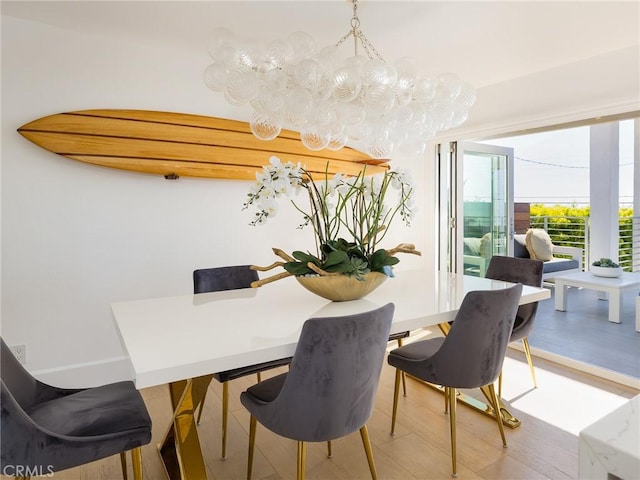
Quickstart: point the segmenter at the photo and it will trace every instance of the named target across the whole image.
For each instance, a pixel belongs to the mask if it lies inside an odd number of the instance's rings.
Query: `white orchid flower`
[[[263,184],[263,188],[261,192],[260,193],[260,198],[263,199],[269,199],[277,197],[277,193],[272,182],[270,182],[268,183]]]
[[[266,199],[261,201],[258,207],[266,218],[275,217],[278,211],[278,203],[273,199]]]
[[[339,173],[333,175],[321,174],[314,179],[312,174],[301,163],[283,162],[276,155],[269,158],[269,164],[256,173],[256,181],[250,187],[244,210],[253,204],[256,208],[255,218],[250,225],[260,225],[277,215],[279,198],[283,196],[291,197],[304,189],[310,201],[291,202],[304,218],[301,227],[309,225],[313,227],[318,246],[341,237],[359,246],[366,255],[373,253],[369,248],[376,249],[379,241],[384,237],[387,230],[379,227],[389,227],[396,214],[408,226],[415,215],[412,180],[408,170],[390,171],[376,175],[363,175],[351,176]],[[387,186],[393,186],[394,194]]]
[[[270,164],[274,167],[279,168],[280,168],[283,166],[281,161],[279,157],[275,156],[271,156],[269,159]]]

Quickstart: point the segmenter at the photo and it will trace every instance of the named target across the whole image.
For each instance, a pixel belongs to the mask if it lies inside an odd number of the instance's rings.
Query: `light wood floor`
[[[508,448],[503,450],[495,421],[463,406],[458,406],[458,479],[578,479],[578,432],[640,392],[558,366],[539,359],[535,360],[539,388],[533,389],[528,368],[521,353],[511,350],[505,362],[503,398],[523,424],[517,429],[506,429]],[[385,363],[373,415],[368,424],[379,479],[450,479],[450,448],[447,416],[443,412],[443,396],[438,392],[408,378],[408,395],[400,399],[398,424],[395,436],[389,436],[394,370]],[[230,383],[231,413],[229,421],[228,459],[220,460],[220,436],[221,386],[214,380],[210,387],[199,432],[209,479],[245,479],[249,415],[239,402],[239,395],[255,378],[245,378]],[[307,447],[307,479],[370,479],[360,437],[357,433],[334,442],[332,459],[327,458],[325,444],[311,444]],[[296,451],[295,442],[280,437],[259,426],[257,433],[257,449],[253,479],[271,480],[295,478]],[[153,441],[142,450],[145,479],[161,480],[165,478],[156,447],[168,426],[170,412],[167,386],[144,389],[143,395],[153,420]],[[115,456],[87,465],[55,474],[55,479],[109,480],[121,478],[119,457]]]

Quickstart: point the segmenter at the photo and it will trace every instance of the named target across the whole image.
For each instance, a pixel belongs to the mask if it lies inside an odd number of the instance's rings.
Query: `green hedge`
[[[585,240],[585,226],[590,215],[590,206],[581,207],[557,205],[552,206],[540,204],[532,204],[530,208],[531,224],[532,228],[544,228],[544,217],[548,217],[547,231],[555,244],[584,248]],[[625,270],[632,271],[632,245],[633,209],[624,207],[619,209],[619,260]]]

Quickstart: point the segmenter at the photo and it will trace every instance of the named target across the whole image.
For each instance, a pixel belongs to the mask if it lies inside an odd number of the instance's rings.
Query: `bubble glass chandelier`
[[[408,57],[401,58],[391,65],[385,61],[361,30],[358,15],[358,0],[352,0],[353,10],[350,30],[335,44],[318,49],[312,36],[303,32],[294,32],[285,39],[277,39],[268,43],[242,39],[226,28],[215,28],[210,35],[208,49],[213,61],[204,71],[204,82],[211,90],[223,93],[229,103],[237,106],[250,104],[253,110],[249,126],[255,137],[264,140],[275,139],[283,127],[299,131],[302,143],[310,150],[339,150],[348,144],[362,150],[375,159],[389,159],[395,154],[417,156],[424,153],[427,143],[436,133],[461,125],[467,118],[469,109],[475,101],[475,90],[450,72],[431,78],[418,75],[415,60]],[[353,55],[345,56],[341,48],[350,37],[354,44]]]

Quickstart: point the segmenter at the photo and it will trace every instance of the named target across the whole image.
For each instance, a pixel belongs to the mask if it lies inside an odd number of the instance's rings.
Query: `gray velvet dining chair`
[[[151,442],[151,420],[142,397],[130,380],[84,389],[64,389],[48,385],[37,380],[18,362],[3,339],[0,338],[1,415],[0,436],[0,473],[19,478],[51,476],[56,472],[81,465],[120,453],[123,478],[127,479],[126,452],[131,451],[134,479],[142,480],[141,446]]]
[[[270,378],[251,387],[241,394],[240,400],[250,414],[250,434],[247,478],[251,480],[257,422],[278,435],[297,441],[297,479],[302,480],[305,476],[306,442],[328,442],[359,430],[373,480],[377,476],[366,425],[372,411],[389,335],[395,305],[390,303],[371,311],[346,316],[314,318],[305,321],[290,367],[289,372]]]
[[[537,287],[541,287],[543,283],[543,270],[544,266],[543,261],[526,258],[499,256],[493,256],[490,260],[486,272],[486,278]],[[521,340],[530,371],[534,386],[537,387],[537,383],[528,338],[533,328],[538,307],[538,301],[519,306],[510,338],[510,342]],[[502,383],[503,378],[501,372],[499,379],[498,396],[502,395]]]
[[[194,294],[238,289],[251,288],[251,283],[259,279],[257,271],[249,269],[249,265],[238,265],[234,266],[217,267],[202,269],[198,269],[193,272],[193,286]],[[256,374],[259,382],[261,379],[260,372],[287,365],[292,361],[290,357],[215,373],[213,375],[216,380],[221,383],[223,388],[222,397],[222,432],[221,457],[226,459],[227,430],[228,418],[229,381],[249,375]],[[206,393],[201,402],[196,423],[200,423]]]
[[[493,384],[501,371],[522,290],[522,284],[517,284],[508,288],[498,290],[472,291],[466,294],[447,336],[418,341],[393,350],[388,354],[388,363],[397,369],[395,382],[392,417],[391,434],[395,431],[401,370],[421,380],[437,385],[443,386],[450,416],[450,430],[452,461],[452,475],[457,476],[456,441],[456,390],[488,387],[491,403],[498,425],[504,448],[506,443],[499,403]]]

